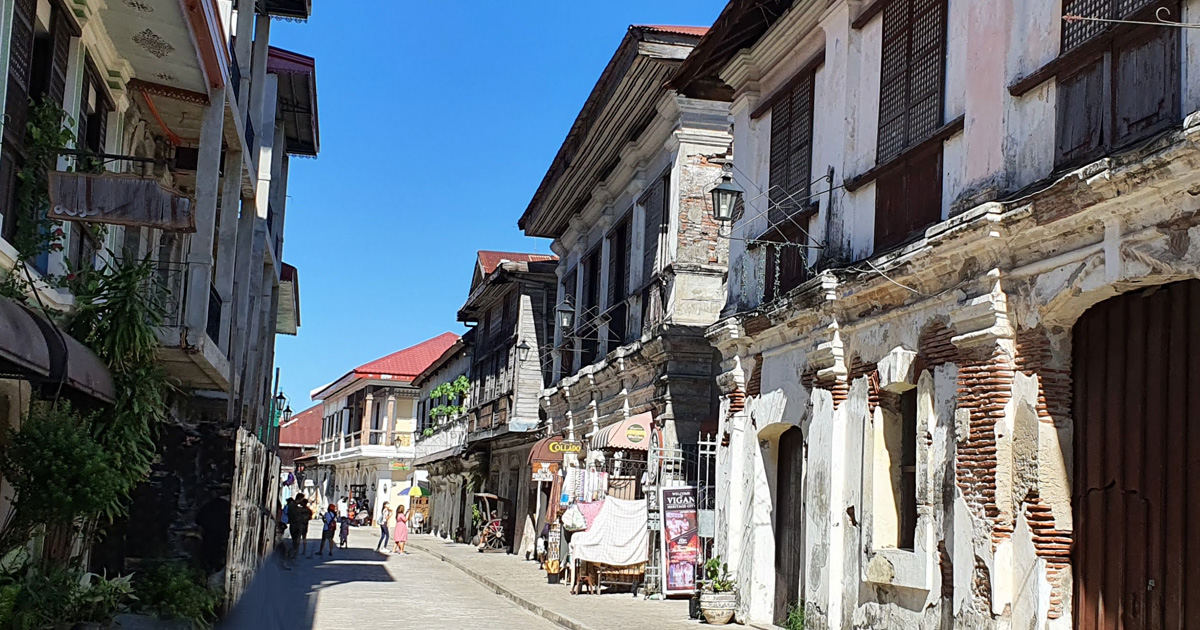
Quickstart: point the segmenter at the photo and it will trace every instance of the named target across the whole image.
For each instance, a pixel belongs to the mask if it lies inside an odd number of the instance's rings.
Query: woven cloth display
[[[610,497],[603,502],[601,510],[587,531],[575,533],[570,542],[572,560],[593,562],[616,566],[629,566],[647,561],[648,536],[647,527],[647,510],[645,500],[624,500]]]

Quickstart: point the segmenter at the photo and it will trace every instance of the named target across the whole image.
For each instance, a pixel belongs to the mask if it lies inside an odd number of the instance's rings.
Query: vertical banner
[[[698,530],[696,491],[695,487],[662,488],[660,505],[662,510],[664,587],[663,594],[694,593],[696,586],[696,576],[700,555],[700,544]]]

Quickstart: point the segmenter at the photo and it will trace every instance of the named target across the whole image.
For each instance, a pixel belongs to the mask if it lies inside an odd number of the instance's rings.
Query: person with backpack
[[[317,555],[324,555],[323,551],[327,542],[329,547],[329,554],[331,557],[334,546],[334,537],[338,524],[338,507],[334,504],[330,504],[327,510],[322,517],[322,539],[318,550]]]

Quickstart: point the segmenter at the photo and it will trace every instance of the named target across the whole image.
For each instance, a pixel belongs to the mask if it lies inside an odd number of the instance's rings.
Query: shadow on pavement
[[[274,554],[263,563],[249,587],[232,611],[217,626],[218,630],[313,630],[317,595],[323,589],[341,584],[395,581],[384,565],[386,557],[371,549],[351,548],[337,550],[334,555],[302,557],[284,562],[279,554]]]

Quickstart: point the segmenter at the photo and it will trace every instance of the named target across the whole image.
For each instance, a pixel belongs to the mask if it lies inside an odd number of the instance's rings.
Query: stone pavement
[[[373,526],[352,529],[348,549],[335,551],[333,555],[302,557],[282,568],[276,558],[264,565],[232,616],[219,628],[225,630],[374,630],[378,628],[422,630],[478,629],[513,630],[558,630],[556,625],[531,613],[485,587],[461,571],[429,555],[416,551],[402,555],[385,555],[374,552],[379,530]],[[319,528],[315,522],[310,530],[309,551],[314,553],[319,540]]]
[[[430,536],[411,536],[409,544],[410,550],[437,558],[470,576],[488,588],[540,616],[570,630],[603,630],[682,629],[701,630],[700,622],[688,619],[688,600],[649,601],[626,593],[598,595],[571,595],[566,585],[551,585],[547,583],[545,573],[539,570],[536,563],[524,561],[515,556],[479,552],[472,546],[452,543]]]

